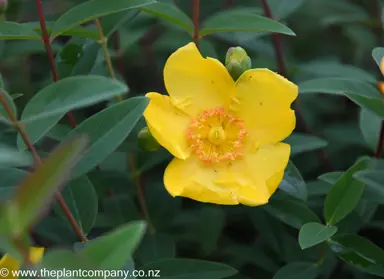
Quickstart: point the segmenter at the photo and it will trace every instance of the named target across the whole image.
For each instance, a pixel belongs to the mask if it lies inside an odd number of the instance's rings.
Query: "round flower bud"
[[[237,80],[241,75],[241,74],[247,70],[251,69],[251,60],[250,58],[244,49],[240,47],[230,47],[227,52],[225,61],[225,65],[228,71],[234,80]]]
[[[138,134],[137,139],[138,137],[138,144],[141,149],[145,151],[153,152],[159,150],[161,146],[160,145],[153,136],[149,130],[148,127],[144,127]]]

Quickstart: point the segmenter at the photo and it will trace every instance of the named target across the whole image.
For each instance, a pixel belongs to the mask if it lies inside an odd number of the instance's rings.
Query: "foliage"
[[[384,92],[378,84],[383,80],[384,34],[382,1],[312,0],[224,0],[201,1],[191,0],[64,0],[56,1],[10,1],[0,18],[0,152],[0,253],[13,255],[27,268],[28,258],[24,255],[30,245],[46,247],[44,258],[36,267],[49,269],[118,270],[130,272],[128,277],[134,278],[133,270],[141,270],[135,277],[185,279],[310,278],[384,278],[384,158]],[[173,157],[150,137],[143,116],[149,101],[144,95],[148,92],[165,92],[162,70],[169,55],[192,40],[199,43],[202,54],[224,62],[227,49],[238,46],[246,50],[254,68],[268,68],[284,75],[299,86],[299,98],[294,104],[297,120],[296,130],[284,142],[291,144],[291,157],[278,190],[266,205],[255,207],[206,204],[183,198],[172,198],[165,189],[163,182],[164,169]],[[99,277],[120,277],[107,272]]]

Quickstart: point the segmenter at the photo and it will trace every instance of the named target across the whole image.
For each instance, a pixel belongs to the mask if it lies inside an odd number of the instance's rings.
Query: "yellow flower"
[[[199,201],[220,204],[243,204],[253,206],[265,204],[281,182],[290,154],[290,146],[280,142],[293,132],[296,123],[295,112],[289,107],[298,95],[298,87],[283,77],[267,69],[253,69],[245,71],[235,83],[225,67],[216,59],[202,57],[194,43],[190,43],[172,54],[167,61],[164,70],[164,80],[169,96],[151,92],[145,95],[151,99],[144,115],[151,133],[162,146],[175,156],[166,169],[164,176],[164,183],[167,190],[172,196],[183,196]]]
[[[17,276],[12,276],[12,271],[14,271],[19,270],[21,265],[19,261],[10,255],[9,254],[5,254],[0,260],[0,269],[6,268],[8,272],[8,276],[0,276],[3,278],[17,278]],[[38,263],[42,258],[44,253],[44,248],[38,247],[31,247],[29,251],[30,261],[34,264]]]

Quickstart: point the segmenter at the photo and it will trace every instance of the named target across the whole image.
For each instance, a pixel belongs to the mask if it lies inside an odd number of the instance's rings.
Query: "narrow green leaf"
[[[0,39],[3,40],[8,40],[6,39],[15,40],[21,39],[30,40],[41,40],[41,36],[26,26],[25,25],[14,22],[1,22],[0,25]]]
[[[316,222],[320,223],[320,220],[317,215],[313,212],[302,202],[294,200],[274,200],[276,201],[271,201],[266,205],[262,207],[271,215],[294,228],[299,229],[305,224],[311,222]]]
[[[359,201],[363,193],[364,189],[364,184],[358,181],[353,178],[353,174],[358,171],[363,170],[368,167],[369,159],[362,159],[346,171],[336,182],[332,188],[327,195],[324,205],[324,216],[328,225],[334,225],[348,215],[355,207]]]
[[[322,224],[318,223],[307,223],[300,229],[299,236],[299,244],[302,249],[305,249],[311,247],[329,239],[331,237],[337,232],[337,227],[333,226],[326,226]]]
[[[308,196],[306,185],[305,181],[304,180],[299,171],[294,164],[290,161],[285,171],[283,179],[279,185],[279,189],[283,191],[296,198],[306,201]]]
[[[111,14],[104,17],[103,18],[101,22],[101,27],[102,25],[103,32],[106,37],[110,37],[115,31],[119,29],[119,27],[128,22],[134,19],[140,12],[139,10],[127,10],[129,11],[124,11],[116,13]]]
[[[267,0],[270,7],[275,18],[280,19],[286,18],[290,16],[292,14],[303,4],[305,0]]]
[[[88,140],[85,136],[80,136],[72,140],[65,142],[58,147],[43,164],[36,169],[36,171],[27,176],[22,184],[18,188],[13,200],[11,200],[6,208],[6,216],[4,221],[8,224],[0,226],[2,228],[9,228],[14,235],[19,235],[29,228],[40,214],[45,210],[47,205],[58,188],[68,179],[70,172],[79,160],[86,147]]]
[[[315,264],[314,263],[306,262],[293,262],[283,267],[274,275],[273,279],[314,279],[319,275],[319,271]]]
[[[169,259],[155,262],[143,266],[141,269],[146,271],[146,275],[147,274],[151,276],[145,278],[155,279],[161,276],[162,279],[197,279],[195,278],[204,279],[216,279],[227,278],[237,273],[237,270],[227,265],[220,263],[191,259]]]
[[[93,186],[90,180],[86,176],[82,176],[72,181],[67,185],[66,185],[62,192],[62,195],[72,214],[77,221],[84,234],[88,234],[91,230],[95,222],[98,210],[98,200],[97,195]],[[64,213],[61,208],[57,203],[55,207],[55,212],[63,217],[66,221]]]
[[[109,1],[107,6],[105,0],[93,0],[78,5],[69,10],[60,17],[57,20],[52,27],[51,38],[52,39],[56,37],[66,31],[74,27],[91,20],[110,14],[115,13],[126,10],[140,7],[156,2],[153,0],[113,0]]]
[[[384,98],[376,88],[369,84],[360,80],[353,79],[331,78],[320,78],[302,82],[298,84],[300,94],[319,93],[325,93],[345,96],[360,106],[374,113],[380,117],[384,117]]]
[[[199,212],[200,216],[199,220],[198,231],[199,238],[201,242],[202,249],[205,254],[209,254],[215,250],[225,224],[225,215],[222,209],[218,208],[209,208],[205,207]]]
[[[78,58],[71,74],[73,76],[83,75],[87,75],[90,73],[94,66],[96,62],[99,52],[100,48],[100,44],[94,41],[88,41],[83,45],[82,50],[82,55]]]
[[[332,238],[329,242],[329,246],[335,254],[339,256],[342,260],[354,267],[362,271],[375,275],[382,277],[384,276],[384,251],[367,239],[357,235],[343,234]]]
[[[382,47],[377,47],[372,50],[372,56],[376,63],[380,70],[381,65],[381,61],[384,56],[384,48]]]
[[[156,261],[166,259],[175,258],[175,243],[172,237],[167,235],[163,235],[157,233],[152,235],[146,235],[138,248],[135,255],[140,262],[140,263],[145,264]]]
[[[141,8],[139,9],[147,13],[154,15],[181,28],[190,34],[194,33],[193,32],[193,24],[190,18],[183,12],[177,8],[174,4],[162,3],[154,3]]]
[[[384,117],[380,117],[373,113],[365,109],[361,109],[360,114],[359,123],[360,129],[363,135],[363,136],[369,147],[372,151],[376,151],[381,127]]]
[[[145,232],[146,226],[144,222],[139,221],[135,221],[119,227],[113,231],[94,240],[90,241],[80,254],[94,263],[100,268],[105,269],[121,269],[131,257],[132,254],[142,239]]]
[[[270,32],[279,33],[287,35],[295,36],[295,33],[290,29],[284,25],[274,20],[265,17],[241,10],[232,9],[232,10],[223,11],[216,14],[210,17],[203,22],[202,27],[200,31],[200,36],[205,36],[211,34],[222,32]]]
[[[79,177],[95,167],[119,146],[129,134],[138,121],[141,117],[149,101],[149,99],[145,97],[134,97],[109,107],[87,119],[70,132],[67,136],[69,138],[75,135],[84,133],[88,135],[90,139],[90,147],[84,155],[82,159],[73,173],[73,178]]]
[[[18,150],[8,146],[2,145],[0,143],[0,166],[3,167],[16,167],[29,166],[33,164],[33,159],[31,155],[29,153],[25,152],[21,152]]]
[[[123,94],[127,91],[127,87],[122,83],[105,77],[97,76],[77,76],[63,79],[46,87],[37,93],[27,104],[21,116],[20,121],[25,124],[25,129],[33,144],[42,138],[68,111],[88,106],[106,100],[110,99],[115,96]],[[19,135],[18,140],[18,146],[21,150],[27,148]]]
[[[305,134],[297,133],[292,133],[288,138],[283,141],[291,146],[291,154],[292,156],[303,153],[324,148],[328,143],[324,140],[317,137]]]
[[[368,189],[369,189],[376,198],[376,202],[381,202],[379,203],[384,204],[384,171],[368,170],[364,171],[359,171],[355,173],[354,172],[353,178],[365,184],[367,188]]]

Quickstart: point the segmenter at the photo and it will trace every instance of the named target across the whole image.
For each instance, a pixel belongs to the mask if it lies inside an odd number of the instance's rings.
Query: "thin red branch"
[[[194,25],[193,40],[198,48],[199,46],[199,28],[200,4],[200,0],[193,0],[193,23]]]
[[[48,57],[53,79],[56,83],[59,79],[59,75],[58,77],[57,69],[55,64],[54,57],[50,41],[48,32],[47,31],[43,8],[41,1],[42,0],[35,0],[36,5],[38,13],[43,42],[45,47],[46,51]],[[76,127],[77,126],[77,122],[75,118],[72,113],[73,112],[68,112],[67,115],[69,119],[70,123],[72,127]]]

